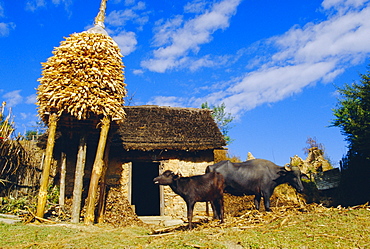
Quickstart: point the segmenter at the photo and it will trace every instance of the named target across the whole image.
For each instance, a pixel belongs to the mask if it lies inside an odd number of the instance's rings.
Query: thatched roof
[[[152,106],[126,106],[124,109],[126,113],[126,118],[124,122],[120,124],[119,133],[121,137],[124,149],[129,150],[140,150],[144,151],[160,149],[165,150],[189,150],[189,151],[221,148],[226,145],[224,138],[222,134],[211,116],[211,111],[207,109],[187,108]]]
[[[168,107],[154,106],[127,106],[123,108],[126,113],[124,121],[114,126],[113,133],[115,133],[112,142],[115,147],[122,147],[126,150],[138,150],[142,151],[159,150],[186,150],[190,151],[214,149],[222,149],[226,144],[223,136],[213,119],[211,115],[211,111],[207,109]],[[99,137],[98,120],[92,119],[81,120],[77,121],[74,117],[63,115],[60,121],[61,125],[58,129],[56,146],[60,151],[75,146],[68,140],[75,136],[71,134],[78,134],[82,132],[87,132],[89,141],[98,141]],[[47,134],[45,134],[39,138],[38,146],[42,148],[46,148]],[[64,144],[60,142],[65,139],[67,140],[68,148],[63,148]]]

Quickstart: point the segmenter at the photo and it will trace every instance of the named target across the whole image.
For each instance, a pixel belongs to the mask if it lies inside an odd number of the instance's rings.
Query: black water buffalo
[[[209,201],[211,202],[215,218],[220,219],[223,223],[223,202],[224,180],[223,176],[217,172],[213,172],[207,173],[203,175],[199,175],[188,177],[183,177],[178,174],[176,174],[172,171],[166,170],[163,174],[153,179],[155,184],[165,185],[169,185],[174,192],[182,197],[185,201],[187,205],[187,216],[190,230],[192,227],[192,219],[194,206],[196,202],[204,202]]]
[[[284,183],[288,183],[292,186],[299,192],[303,192],[303,185],[301,179],[301,170],[297,167],[281,167],[268,160],[260,159],[254,159],[239,163],[232,163],[229,161],[223,161],[207,167],[206,172],[219,172],[225,177],[225,192],[238,196],[247,195],[255,195],[254,202],[256,209],[259,210],[261,198],[262,196],[264,199],[264,203],[266,211],[270,211],[270,198],[275,188],[279,185]]]

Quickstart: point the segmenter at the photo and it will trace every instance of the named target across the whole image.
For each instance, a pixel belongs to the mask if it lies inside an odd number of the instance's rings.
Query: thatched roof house
[[[149,106],[127,106],[123,108],[126,114],[126,119],[110,132],[109,153],[108,165],[104,181],[108,188],[120,189],[120,193],[135,207],[136,214],[140,216],[155,215],[164,215],[176,217],[186,217],[186,206],[182,199],[166,187],[154,185],[152,181],[160,172],[169,169],[180,172],[185,176],[204,173],[206,166],[212,164],[215,158],[215,150],[224,151],[225,139],[211,116],[211,111],[207,109]],[[54,154],[57,158],[61,151],[67,154],[67,184],[66,193],[67,197],[72,195],[79,136],[74,134],[80,132],[81,127],[70,128],[68,133],[62,132],[60,136],[56,141]],[[93,163],[94,148],[96,148],[98,138],[97,134],[91,134],[87,141],[87,152],[84,179],[84,185],[88,184]],[[198,210],[204,208],[198,205]]]

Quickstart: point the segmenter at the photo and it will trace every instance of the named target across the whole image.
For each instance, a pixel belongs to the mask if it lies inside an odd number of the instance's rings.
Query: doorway
[[[132,162],[132,205],[135,205],[135,211],[138,216],[160,216],[160,193],[159,186],[153,183],[153,179],[158,176],[159,168],[159,162]]]

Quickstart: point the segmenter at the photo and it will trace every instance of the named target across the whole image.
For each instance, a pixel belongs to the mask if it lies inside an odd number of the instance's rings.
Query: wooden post
[[[104,159],[104,163],[101,177],[99,194],[98,205],[98,215],[97,219],[98,223],[103,223],[104,221],[104,215],[106,196],[106,172],[108,167],[109,161],[109,154],[110,148],[110,144],[111,143],[107,144],[105,151]],[[112,139],[109,139],[109,143],[111,140]]]
[[[43,167],[43,170],[40,182],[40,188],[38,196],[38,200],[37,207],[36,216],[43,218],[44,214],[45,207],[47,199],[47,191],[49,179],[51,164],[53,153],[54,146],[55,142],[55,136],[57,125],[58,118],[56,114],[54,113],[49,116],[49,126],[48,133],[49,131],[45,155],[45,159]]]
[[[66,154],[67,153],[63,152],[61,154],[61,164],[60,181],[60,185],[59,202],[60,208],[63,209],[65,204],[65,188],[66,170],[66,165],[67,163]]]
[[[104,162],[103,160],[105,148],[107,140],[107,136],[109,131],[110,125],[110,118],[105,116],[102,121],[102,125],[95,159],[91,175],[90,183],[87,200],[86,211],[84,221],[85,225],[89,225],[93,224],[95,216],[94,214],[96,195],[97,197],[97,192],[99,180],[101,176]]]
[[[71,210],[71,222],[74,223],[79,223],[81,206],[82,193],[83,189],[83,181],[84,171],[86,159],[86,147],[87,149],[86,140],[86,135],[82,134],[80,138],[76,165],[75,174],[72,205]]]

